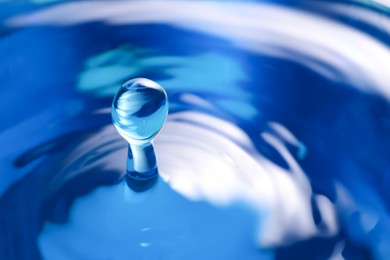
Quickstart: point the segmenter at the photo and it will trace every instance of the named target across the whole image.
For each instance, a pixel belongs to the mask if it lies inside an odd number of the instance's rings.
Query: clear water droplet
[[[157,135],[164,123],[168,112],[168,99],[165,90],[157,83],[148,79],[142,78],[138,78],[127,81],[121,86],[113,100],[112,109],[112,117],[113,123],[120,135],[127,140],[129,147],[127,167],[127,182],[129,186],[135,190],[143,190],[151,186],[155,181],[158,175],[156,160],[152,143],[153,138]]]

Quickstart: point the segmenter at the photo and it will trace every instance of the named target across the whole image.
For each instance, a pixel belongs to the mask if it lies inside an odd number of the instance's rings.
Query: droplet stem
[[[158,170],[156,160],[156,158],[153,147],[151,143],[149,143],[142,145],[136,145],[128,144],[128,155],[127,168],[126,181],[129,187],[135,191],[143,191],[151,187],[155,183],[158,178]]]
[[[156,159],[153,147],[151,143],[147,143],[147,144],[141,146],[139,145],[134,145],[130,144],[129,147],[129,154],[131,151],[133,159],[133,164],[129,166],[128,164],[128,172],[134,172],[138,175],[142,175],[142,176],[146,177],[157,172],[157,168]]]

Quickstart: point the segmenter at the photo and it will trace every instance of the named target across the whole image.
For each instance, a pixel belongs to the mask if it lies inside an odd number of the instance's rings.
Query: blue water
[[[384,0],[371,1],[274,1],[242,2],[182,1],[161,3],[147,1],[127,2],[1,1],[0,6],[1,28],[0,51],[0,96],[0,259],[344,259],[388,259],[390,254],[389,182],[390,158],[390,34],[389,8]],[[128,144],[117,132],[111,121],[111,103],[120,86],[130,78],[150,78],[165,88],[170,102],[167,121],[154,141],[159,177],[155,185],[145,192],[134,192],[125,185]]]

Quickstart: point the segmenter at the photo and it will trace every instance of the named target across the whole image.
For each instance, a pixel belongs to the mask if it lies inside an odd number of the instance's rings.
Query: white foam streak
[[[390,8],[390,0],[372,0],[372,1],[380,4],[386,7]]]
[[[339,3],[315,3],[314,6],[328,12],[332,14],[340,15],[346,17],[351,17],[357,21],[362,22],[373,27],[374,28],[380,31],[383,31],[390,34],[390,19],[386,15],[379,13],[367,8],[347,4]],[[390,3],[388,6],[390,7]]]

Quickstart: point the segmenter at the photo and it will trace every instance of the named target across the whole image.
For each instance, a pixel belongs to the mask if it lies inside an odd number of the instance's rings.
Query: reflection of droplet
[[[148,243],[140,243],[140,246],[143,247],[148,247],[152,244]]]
[[[118,91],[113,101],[112,108],[112,117],[113,123],[119,133],[129,143],[129,149],[127,167],[127,182],[132,189],[139,190],[143,190],[151,186],[157,178],[158,173],[155,156],[152,144],[152,141],[161,128],[166,118],[168,111],[168,101],[166,93],[162,87],[156,83],[150,80],[142,78],[126,81]]]

